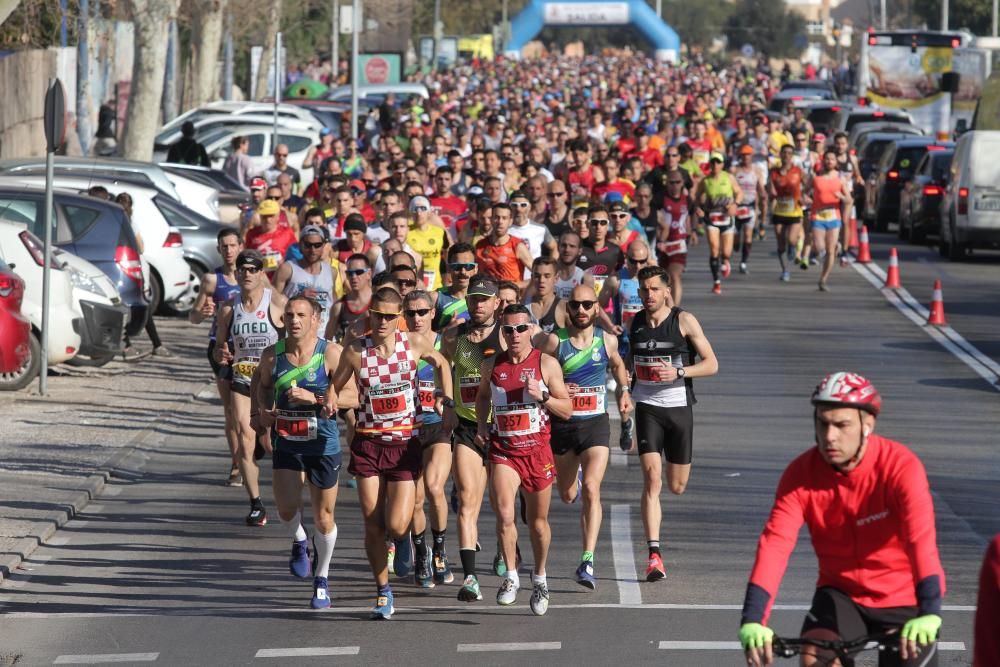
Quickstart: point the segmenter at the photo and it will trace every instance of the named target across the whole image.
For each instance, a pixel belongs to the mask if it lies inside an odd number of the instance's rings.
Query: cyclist
[[[940,615],[945,583],[936,541],[933,503],[924,467],[918,457],[905,446],[874,433],[882,401],[877,389],[864,377],[851,372],[836,372],[824,377],[812,394],[816,446],[799,455],[785,470],[777,489],[776,499],[758,543],[756,559],[748,582],[739,635],[750,665],[769,664],[774,633],[766,624],[785,568],[803,523],[807,524],[819,565],[817,589],[802,629],[803,637],[838,640],[901,629],[899,654],[882,652],[879,666],[923,667],[937,665],[936,640],[942,621]],[[802,665],[829,664],[832,654],[812,647],[803,650]]]
[[[733,219],[737,206],[742,203],[742,191],[739,184],[733,175],[725,171],[725,157],[720,153],[714,151],[709,159],[710,173],[698,183],[693,198],[697,216],[706,223],[710,257],[709,262],[713,278],[713,294],[721,294],[721,278],[728,278],[731,270],[729,259],[732,253],[735,230]]]

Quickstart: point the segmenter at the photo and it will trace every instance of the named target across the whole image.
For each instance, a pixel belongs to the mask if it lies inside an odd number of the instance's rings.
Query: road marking
[[[457,644],[457,652],[491,652],[524,651],[561,650],[561,642],[528,642],[512,643],[491,643],[469,644]]]
[[[619,601],[621,605],[641,605],[642,599],[635,566],[635,561],[632,542],[630,522],[630,506],[626,504],[616,504],[611,507],[611,527],[613,558],[613,563],[619,590]]]
[[[100,495],[112,497],[117,496],[122,492],[123,488],[122,486],[114,485],[106,485]]]
[[[157,660],[159,653],[124,653],[122,654],[92,654],[70,655],[61,655],[56,658],[53,664],[94,664],[128,662],[152,662]]]
[[[64,546],[70,542],[72,538],[68,537],[61,536],[59,537],[54,537],[50,539],[46,542],[46,545],[51,546]]]
[[[660,641],[658,647],[660,650],[741,650],[741,644],[737,641]],[[937,642],[938,650],[945,651],[965,651],[966,647],[964,642]]]
[[[104,512],[105,507],[101,504],[89,504],[83,511],[89,514],[100,514]]]
[[[257,651],[255,658],[281,658],[346,655],[358,655],[360,651],[360,646],[343,646],[341,647],[318,647],[275,649],[261,649]]]

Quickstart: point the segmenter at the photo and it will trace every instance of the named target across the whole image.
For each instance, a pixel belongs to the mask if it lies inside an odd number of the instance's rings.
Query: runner
[[[335,274],[329,262],[324,259],[327,243],[326,229],[313,225],[307,225],[301,230],[299,244],[303,257],[298,260],[284,262],[277,271],[274,280],[274,289],[289,298],[301,294],[317,302],[321,309],[319,335],[325,334],[330,317],[335,291]]]
[[[572,403],[572,415],[567,421],[553,416],[551,445],[555,458],[558,488],[563,503],[571,503],[582,495],[581,532],[583,550],[580,563],[575,574],[577,584],[595,590],[598,582],[594,573],[594,554],[603,516],[600,489],[609,458],[610,425],[606,403],[606,374],[609,368],[616,379],[618,408],[624,424],[633,409],[629,396],[627,371],[618,351],[618,342],[613,335],[595,327],[598,312],[596,294],[592,287],[581,285],[573,289],[569,302],[569,323],[547,337],[541,349],[559,360]],[[629,251],[637,252],[638,242]]]
[[[845,223],[843,227],[843,253],[840,259],[841,266],[846,266],[847,262],[846,252],[851,238],[850,229],[856,229],[856,201],[863,201],[865,183],[860,170],[859,160],[849,149],[848,136],[843,132],[838,132],[834,137],[834,148],[837,155],[838,171],[851,196],[850,200],[846,206]]]
[[[409,205],[410,217],[409,230],[405,240],[422,258],[423,283],[425,289],[429,291],[439,289],[443,284],[441,279],[442,255],[446,250],[451,240],[447,231],[441,225],[431,223],[435,217],[430,208],[430,203],[426,197],[420,196],[411,199]]]
[[[272,280],[279,266],[284,260],[288,248],[298,242],[294,233],[288,226],[279,226],[278,221],[280,208],[277,202],[271,199],[265,199],[257,206],[257,213],[260,219],[260,225],[251,228],[246,232],[245,247],[249,250],[258,250],[264,259],[264,267],[268,280]]]
[[[555,358],[543,354],[531,345],[529,309],[521,304],[511,304],[504,309],[501,329],[509,347],[482,363],[481,380],[476,397],[477,414],[486,415],[492,406],[496,414],[492,424],[483,419],[479,421],[476,438],[479,447],[488,448],[491,467],[491,487],[497,521],[497,537],[502,549],[505,563],[516,563],[517,534],[515,505],[519,490],[525,505],[534,557],[530,609],[536,615],[545,615],[550,601],[545,568],[552,534],[548,522],[554,462],[550,441],[549,414],[568,420],[572,415],[572,401],[563,381],[562,370]],[[514,605],[520,584],[516,565],[507,569],[497,594],[497,604]]]
[[[706,225],[710,256],[709,262],[713,278],[713,294],[721,294],[721,278],[728,278],[731,271],[729,260],[732,252],[735,229],[733,217],[737,208],[742,202],[742,192],[738,183],[732,174],[725,171],[725,158],[721,153],[713,152],[709,160],[710,171],[706,177],[699,182],[693,197],[697,215]]]
[[[337,405],[337,395],[355,375],[358,382],[360,403],[357,425],[351,447],[350,473],[357,478],[358,494],[365,526],[365,549],[378,588],[371,619],[389,619],[394,612],[394,597],[389,584],[385,538],[387,533],[394,540],[406,539],[413,515],[415,484],[421,469],[421,448],[419,439],[420,417],[415,402],[417,395],[417,362],[422,358],[438,369],[447,369],[447,362],[423,336],[411,337],[398,329],[403,301],[397,291],[383,287],[375,292],[369,312],[370,333],[346,346],[332,381],[333,391],[327,392],[327,414],[333,414]],[[441,415],[444,395],[435,399],[435,410]]]
[[[215,378],[224,413],[224,430],[232,461],[226,485],[236,487],[243,485],[238,463],[239,438],[233,412],[230,395],[232,368],[228,365],[221,365],[216,361],[214,353],[216,345],[217,320],[223,305],[230,301],[240,290],[236,273],[236,258],[243,249],[238,232],[234,229],[226,228],[217,234],[217,250],[224,263],[213,271],[203,276],[198,296],[189,316],[189,322],[198,324],[212,317],[207,352],[207,356]]]
[[[344,295],[332,306],[330,315],[325,332],[325,338],[339,342],[343,340],[344,334],[357,322],[366,318],[372,295],[372,276],[369,258],[363,254],[356,254],[349,257],[345,265],[345,272],[348,288]]]
[[[664,218],[657,229],[656,242],[658,265],[666,269],[670,280],[671,290],[674,304],[680,306],[683,292],[682,275],[686,267],[689,242],[694,247],[698,242],[698,236],[692,232],[689,220],[690,199],[684,185],[683,172],[678,169],[669,172],[663,206]]]
[[[837,157],[834,151],[830,150],[823,154],[823,172],[812,179],[812,212],[813,244],[818,254],[824,260],[818,285],[820,291],[828,291],[827,280],[832,270],[836,253],[838,239],[851,197],[847,186],[841,178],[837,169]]]
[[[629,333],[630,343],[628,366],[632,374],[639,456],[643,472],[643,491],[641,507],[649,554],[646,581],[655,581],[665,577],[660,545],[662,469],[664,457],[667,461],[666,476],[671,492],[677,495],[684,493],[690,473],[693,443],[693,378],[715,375],[718,371],[718,363],[713,350],[698,321],[693,315],[673,305],[666,271],[659,267],[644,267],[638,274],[640,295],[645,309],[634,317]]]
[[[921,460],[905,446],[874,433],[882,397],[867,379],[854,373],[836,372],[824,377],[811,396],[816,444],[789,463],[778,485],[776,499],[758,543],[755,561],[747,587],[739,635],[750,665],[770,664],[774,631],[766,626],[788,560],[805,523],[819,564],[817,588],[800,634],[805,637],[833,640],[899,631],[899,653],[881,652],[880,666],[921,667],[938,665],[936,640],[942,624],[941,611],[945,580],[936,542],[934,504]],[[803,648],[803,664],[833,664],[834,654],[811,646]]]
[[[741,252],[740,272],[744,274],[748,273],[748,261],[751,251],[755,225],[757,220],[763,221],[763,214],[767,205],[767,194],[764,182],[760,177],[758,169],[753,164],[753,148],[748,144],[744,144],[739,150],[739,163],[733,168],[732,173],[742,192],[742,200],[735,213],[736,231],[736,239],[739,243]]]
[[[573,289],[577,286],[583,284],[593,286],[594,282],[592,274],[584,271],[577,263],[582,254],[582,240],[577,232],[571,231],[566,231],[559,237],[555,284],[553,289],[557,297],[561,299],[568,299]]]
[[[579,265],[594,276],[595,291],[600,294],[606,280],[623,265],[624,259],[621,249],[608,241],[610,230],[610,218],[608,209],[602,205],[590,206],[587,212],[590,237],[584,240],[583,254],[578,261]]]
[[[447,256],[448,262],[448,285],[431,294],[436,312],[433,327],[436,332],[468,320],[469,314],[465,296],[471,279],[476,275],[478,269],[473,247],[464,241],[449,247]]]
[[[525,271],[534,261],[527,244],[521,239],[513,236],[509,233],[512,221],[510,205],[499,202],[492,207],[491,218],[493,226],[489,235],[475,244],[475,253],[480,272],[498,281],[511,280],[523,287],[530,281],[524,279]]]
[[[217,339],[215,357],[217,364],[231,366],[232,374],[230,399],[238,440],[238,463],[251,506],[246,522],[251,526],[265,526],[267,515],[260,498],[257,460],[271,450],[268,439],[258,441],[250,421],[252,385],[262,352],[276,343],[283,333],[283,308],[286,297],[271,290],[263,274],[265,260],[259,251],[250,249],[240,252],[235,263],[240,290],[238,294],[225,304],[219,314],[217,332],[229,332],[227,340]],[[229,348],[228,337],[233,341],[233,349]]]
[[[555,279],[557,268],[557,261],[549,257],[537,257],[532,264],[532,278],[530,287],[525,299],[533,320],[545,334],[549,334],[556,329],[565,326],[567,318],[566,303],[554,293]]]
[[[258,368],[256,390],[251,402],[251,422],[263,439],[270,439],[273,426],[273,491],[279,518],[292,541],[289,568],[294,577],[308,578],[315,568],[310,606],[315,609],[327,608],[331,605],[328,581],[330,564],[337,537],[337,528],[334,515],[341,462],[339,435],[335,414],[327,411],[324,401],[330,378],[339,364],[341,347],[318,337],[323,307],[315,300],[302,293],[291,297],[284,307],[286,337],[264,351]],[[314,554],[310,560],[307,535],[302,525],[302,491],[305,481],[309,487],[314,524],[313,540]]]
[[[790,273],[787,269],[786,256],[804,269],[808,269],[808,261],[803,259],[796,249],[802,236],[803,203],[802,192],[803,175],[800,169],[793,164],[794,150],[790,145],[785,145],[780,152],[780,166],[770,171],[770,197],[773,203],[772,210],[772,223],[775,229],[779,261],[782,268],[781,281],[790,281]]]

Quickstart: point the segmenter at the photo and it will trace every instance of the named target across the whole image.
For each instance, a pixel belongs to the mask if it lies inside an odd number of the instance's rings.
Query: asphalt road
[[[854,269],[837,269],[828,294],[816,292],[816,271],[795,273],[791,284],[778,284],[776,260],[758,243],[749,276],[732,275],[721,297],[712,297],[703,246],[692,256],[684,305],[699,318],[721,361],[719,376],[697,382],[694,471],[686,494],[663,498],[666,580],[653,584],[635,581],[646,565],[638,503],[641,484],[636,457],[615,456],[604,485],[605,517],[596,556],[599,589],[590,593],[572,582],[579,555],[578,506],[554,506],[553,551],[549,567],[552,606],[544,618],[530,615],[525,590],[513,609],[494,605],[496,577],[481,574],[484,601],[470,605],[456,602],[457,583],[425,591],[394,579],[398,614],[387,624],[366,621],[374,592],[361,544],[360,516],[353,490],[342,489],[337,508],[339,536],[331,577],[332,610],[309,611],[310,585],[287,574],[287,539],[276,521],[259,530],[245,527],[245,494],[219,485],[229,468],[219,427],[219,406],[209,399],[191,402],[174,414],[126,460],[102,496],[34,553],[0,590],[0,664],[34,665],[155,662],[172,665],[232,665],[289,658],[308,664],[377,662],[521,664],[543,660],[555,664],[607,664],[656,660],[673,665],[741,665],[743,655],[734,648],[743,593],[759,532],[784,465],[813,442],[808,394],[824,372],[849,367],[870,376],[886,398],[878,432],[908,444],[924,460],[935,496],[939,544],[947,576],[943,665],[968,665],[978,570],[987,540],[1000,530],[999,393],[900,313]],[[772,624],[780,634],[796,634],[813,589],[816,565],[804,533],[787,571]],[[996,277],[996,264],[942,267],[970,284],[987,284]],[[996,316],[955,310],[951,323],[978,343],[977,323]],[[485,507],[479,530],[485,548],[479,562],[487,568],[493,555],[492,516]],[[935,264],[906,261],[903,283]],[[959,284],[945,289],[955,303],[969,302]],[[458,556],[452,523],[448,546]]]

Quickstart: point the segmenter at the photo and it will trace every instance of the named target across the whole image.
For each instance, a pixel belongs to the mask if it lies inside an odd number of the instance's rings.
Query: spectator
[[[250,184],[254,176],[255,169],[251,160],[247,153],[249,148],[249,138],[245,136],[237,136],[232,139],[230,155],[226,159],[223,165],[223,171],[240,184],[245,190],[250,191]]]
[[[195,127],[192,121],[187,121],[182,124],[182,137],[174,144],[169,149],[166,162],[206,167],[211,167],[205,147],[195,139]]]

